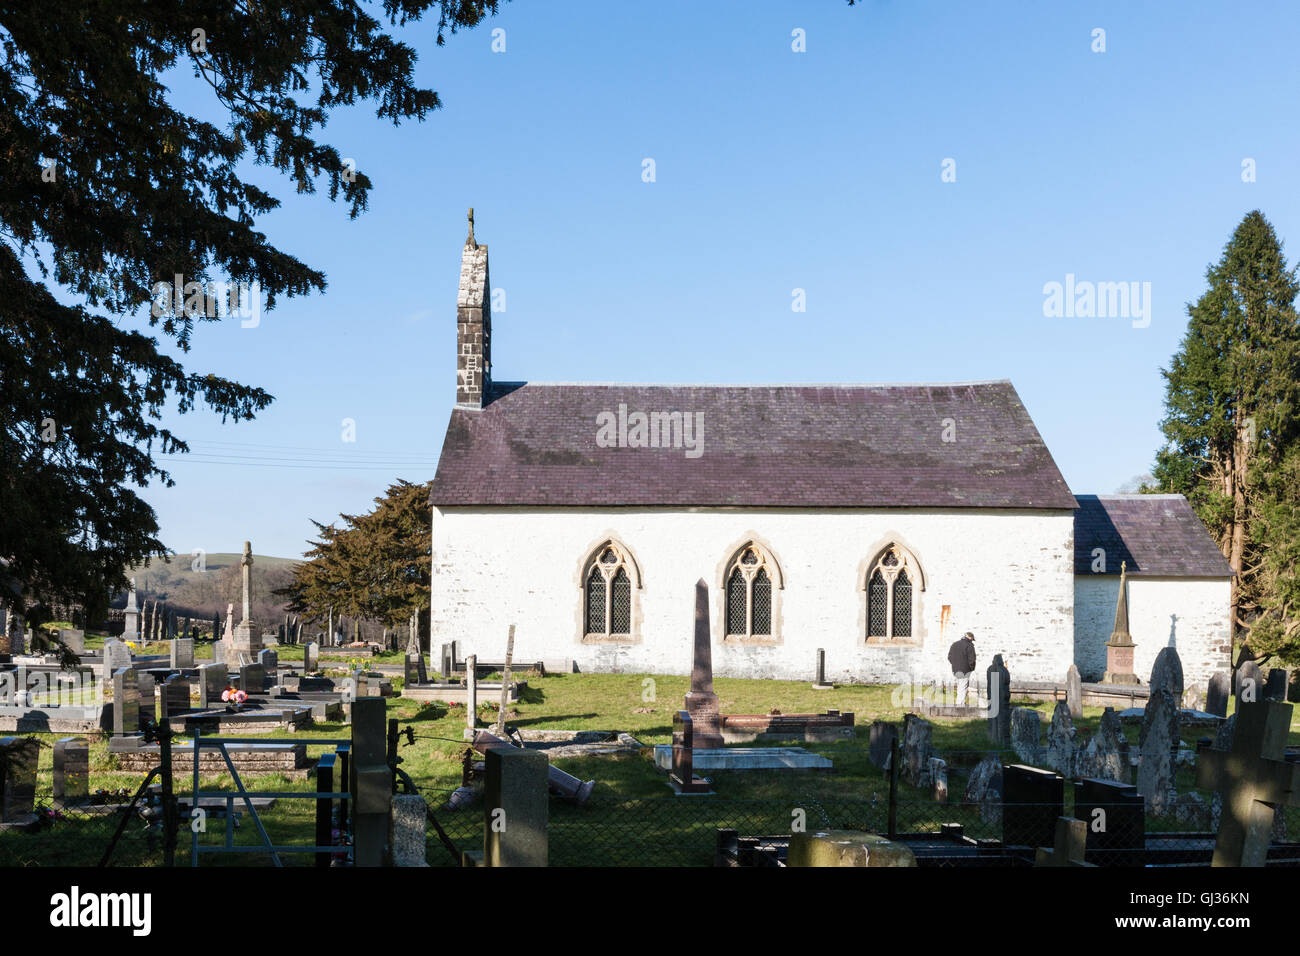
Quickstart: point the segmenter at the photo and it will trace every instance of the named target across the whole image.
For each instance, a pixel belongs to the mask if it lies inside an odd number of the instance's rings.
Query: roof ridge
[[[534,381],[512,382],[494,381],[495,385],[506,385],[552,387],[644,387],[699,388],[787,388],[791,387],[808,388],[888,388],[923,387],[960,387],[986,385],[1012,384],[1009,378],[998,379],[938,382],[881,382],[843,383],[809,382],[747,383],[687,383],[653,382]]]

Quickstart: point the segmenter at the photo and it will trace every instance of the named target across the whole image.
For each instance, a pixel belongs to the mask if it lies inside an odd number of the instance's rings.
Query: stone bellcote
[[[481,409],[486,402],[491,370],[490,345],[491,338],[490,287],[488,267],[488,247],[477,243],[474,234],[474,215],[471,207],[468,214],[469,232],[463,249],[457,304],[457,406]]]

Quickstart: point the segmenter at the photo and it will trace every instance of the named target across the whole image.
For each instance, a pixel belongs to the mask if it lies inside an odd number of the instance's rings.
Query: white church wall
[[[516,624],[516,657],[521,660],[574,658],[582,671],[688,674],[692,661],[693,584],[701,577],[708,583],[714,636],[713,661],[717,676],[812,680],[817,647],[826,649],[828,678],[838,682],[906,682],[948,677],[947,648],[964,631],[974,631],[981,675],[995,653],[1002,653],[1016,679],[1061,679],[1073,658],[1074,590],[1071,513],[976,510],[804,511],[793,509],[604,509],[454,508],[434,511],[431,625],[434,645],[459,639],[465,652],[497,658],[503,654],[508,625]],[[772,646],[736,646],[720,643],[722,566],[734,547],[751,534],[769,546],[783,573],[780,643]],[[580,642],[580,567],[590,548],[612,533],[630,550],[641,572],[639,642],[631,644],[588,644]],[[921,561],[927,587],[919,595],[918,646],[868,646],[863,638],[863,567],[873,549],[894,537]]]
[[[1159,649],[1175,645],[1183,667],[1185,688],[1196,686],[1204,693],[1206,681],[1214,671],[1229,668],[1231,649],[1229,618],[1230,580],[1224,579],[1141,577],[1128,578],[1129,628],[1136,646],[1133,669],[1145,685]],[[1107,641],[1113,629],[1119,581],[1115,575],[1077,575],[1075,581],[1075,662],[1085,679],[1100,679],[1105,670]]]

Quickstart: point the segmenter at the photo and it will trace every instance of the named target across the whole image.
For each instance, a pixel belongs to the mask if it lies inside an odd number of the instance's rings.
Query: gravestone
[[[111,681],[115,672],[122,667],[131,667],[131,655],[130,650],[125,643],[116,639],[110,638],[105,641],[103,649],[103,657],[102,676],[105,681]]]
[[[138,722],[139,729],[142,733],[157,720],[156,697],[156,682],[154,676],[146,672],[136,672],[139,695]]]
[[[405,654],[404,663],[404,682],[408,687],[416,684],[420,682],[418,678],[418,655],[414,655],[409,652]]]
[[[1157,816],[1167,815],[1173,810],[1174,766],[1173,751],[1180,739],[1178,730],[1179,714],[1173,695],[1166,688],[1152,691],[1144,712],[1139,745],[1140,758],[1137,785],[1145,800],[1147,812]]]
[[[60,629],[57,635],[59,639],[69,651],[79,655],[85,653],[84,640],[84,630],[80,629]]]
[[[1265,682],[1264,697],[1269,700],[1286,701],[1289,674],[1287,670],[1278,668],[1272,668],[1268,672]]]
[[[53,749],[53,799],[64,806],[75,806],[87,803],[89,798],[89,741],[83,738],[62,738],[56,742]]]
[[[1099,721],[1097,729],[1085,747],[1076,752],[1075,771],[1078,776],[1091,779],[1111,780],[1127,786],[1130,774],[1126,758],[1127,748],[1121,725],[1112,707],[1107,707]]]
[[[1066,777],[1072,777],[1074,770],[1076,743],[1076,732],[1071,717],[1069,705],[1064,701],[1058,701],[1055,706],[1051,722],[1048,730],[1046,748],[1043,754],[1043,762],[1056,771]]]
[[[200,708],[206,710],[224,707],[224,702],[220,699],[228,684],[229,676],[227,666],[223,663],[213,663],[199,666],[199,686]]]
[[[694,749],[714,749],[724,747],[724,742],[720,732],[720,718],[717,695],[713,691],[711,656],[712,638],[708,602],[708,586],[701,578],[695,586],[693,661],[691,676],[691,687],[685,698],[685,708],[692,716]]]
[[[1212,864],[1216,866],[1264,866],[1278,808],[1300,805],[1300,766],[1284,760],[1293,707],[1287,703],[1265,700],[1244,703],[1235,715],[1231,751],[1211,750],[1200,753],[1197,766],[1197,786],[1221,792],[1223,799]]]
[[[947,762],[941,758],[932,756],[927,760],[927,773],[932,787],[932,797],[935,802],[947,802],[948,794]]]
[[[466,739],[472,740],[477,723],[478,696],[477,691],[477,655],[469,655],[466,660]]]
[[[832,684],[827,683],[825,675],[825,652],[824,648],[818,648],[816,654],[816,671],[812,689],[817,690],[825,690],[834,689]]]
[[[352,809],[353,851],[355,865],[359,867],[383,866],[392,805],[393,775],[387,761],[385,700],[374,697],[355,700],[352,704],[352,733],[350,771],[351,789],[355,797]],[[504,822],[507,829],[513,829],[517,821],[509,818]],[[538,753],[545,769],[546,756]]]
[[[988,738],[1000,747],[1010,746],[1011,740],[1011,713],[1010,676],[1001,654],[996,654],[986,672],[990,712],[988,720]]]
[[[924,787],[929,785],[928,762],[932,754],[931,744],[933,727],[931,723],[913,714],[907,714],[904,718],[904,723],[900,754],[900,776],[903,781],[915,787]]]
[[[181,675],[171,675],[162,686],[161,701],[163,720],[172,717],[189,710],[191,689],[189,680]]]
[[[689,712],[682,710],[674,714],[674,725],[672,739],[672,770],[669,777],[670,785],[677,794],[703,794],[712,792],[709,780],[695,776],[693,772],[693,726]]]
[[[125,667],[115,671],[112,677],[113,692],[112,717],[112,733],[116,736],[134,735],[140,731],[140,691],[137,672],[133,668]]]
[[[1072,663],[1067,671],[1066,679],[1067,691],[1066,701],[1070,717],[1077,720],[1082,718],[1082,684],[1080,674],[1076,666]]]
[[[1166,646],[1159,651],[1153,664],[1149,685],[1152,693],[1160,689],[1168,690],[1177,705],[1181,707],[1184,686],[1184,677],[1180,658],[1175,647]]]
[[[1058,867],[1081,867],[1093,865],[1085,862],[1087,833],[1087,824],[1082,820],[1061,816],[1056,820],[1053,838],[1053,848],[1037,847],[1035,851],[1035,866]]]
[[[1026,764],[1038,762],[1041,749],[1041,717],[1038,711],[1023,707],[1014,707],[1011,712],[1011,745],[1018,758]]]
[[[548,865],[548,760],[543,752],[505,746],[492,746],[485,751],[484,825],[484,865],[492,867],[513,866],[544,867]],[[502,819],[507,821],[504,827],[499,824]]]
[[[226,664],[226,641],[220,640],[213,644],[213,661],[217,663]]]
[[[1140,683],[1133,670],[1135,646],[1129,631],[1129,620],[1126,582],[1126,561],[1121,566],[1121,574],[1114,626],[1110,639],[1106,642],[1107,652],[1107,666],[1102,683],[1111,683],[1135,685]]]
[[[39,743],[36,737],[10,737],[0,739],[0,822],[8,823],[24,821],[33,813],[39,755]]]
[[[984,757],[971,771],[964,796],[965,803],[979,805],[981,817],[986,823],[995,824],[1000,823],[1003,785],[1001,758],[995,754]]]
[[[136,595],[135,580],[131,579],[124,616],[123,640],[134,640],[139,633],[140,619]]]
[[[188,669],[194,667],[194,639],[189,637],[180,637],[173,640],[170,645],[170,666],[174,669]]]
[[[419,652],[416,657],[417,663],[417,683],[423,684],[428,682],[428,673],[425,658],[423,653]]]
[[[1141,851],[1145,849],[1145,802],[1136,787],[1113,780],[1084,777],[1075,782],[1074,814],[1076,818],[1088,824],[1087,848],[1090,858],[1099,865],[1130,863],[1138,862],[1130,855],[1126,858],[1122,851]]]
[[[262,694],[265,689],[265,671],[262,665],[249,663],[240,667],[239,688],[248,694]]]
[[[273,679],[277,673],[278,667],[278,654],[275,650],[263,649],[257,656],[257,661],[263,667],[265,675],[270,675]]]
[[[427,813],[428,809],[425,797],[419,794],[399,794],[393,796],[389,830],[389,845],[391,853],[391,865],[395,867],[426,867],[426,838],[428,827]]]
[[[889,768],[893,745],[898,735],[896,724],[876,720],[872,722],[869,732],[869,761],[878,768],[885,769]]]
[[[1021,765],[1008,765],[1003,771],[1003,842],[1008,845],[1035,847],[1054,843],[1055,820],[1062,815],[1064,803],[1064,779],[1054,772]]]
[[[1238,711],[1244,703],[1256,702],[1264,699],[1264,682],[1259,667],[1252,661],[1248,661],[1240,666],[1237,671],[1235,693],[1237,699],[1236,704]]]
[[[319,643],[315,641],[309,641],[304,646],[304,671],[310,673],[319,669]]]
[[[1207,712],[1220,717],[1227,717],[1227,704],[1230,693],[1230,675],[1224,671],[1217,671],[1209,678],[1207,689],[1205,708]]]

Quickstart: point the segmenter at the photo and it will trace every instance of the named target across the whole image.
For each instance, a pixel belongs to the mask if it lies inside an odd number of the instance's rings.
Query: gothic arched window
[[[911,552],[892,543],[884,549],[868,570],[865,587],[867,593],[866,636],[868,640],[910,640],[916,637],[914,626],[916,618],[916,583],[922,580],[919,564]]]
[[[738,550],[728,566],[725,576],[725,632],[727,640],[769,642],[777,638],[775,631],[778,618],[774,606],[775,593],[774,582],[780,587],[780,574],[770,554],[760,546],[751,541]]]
[[[582,635],[584,640],[632,640],[634,636],[635,618],[633,606],[635,588],[640,586],[636,566],[625,548],[617,542],[610,540],[599,546],[587,559],[582,579],[583,598],[582,605]]]

